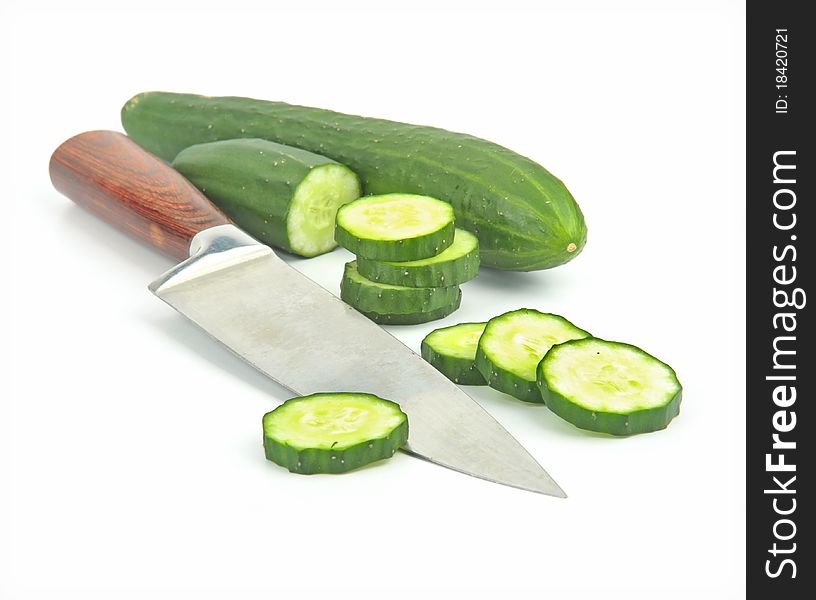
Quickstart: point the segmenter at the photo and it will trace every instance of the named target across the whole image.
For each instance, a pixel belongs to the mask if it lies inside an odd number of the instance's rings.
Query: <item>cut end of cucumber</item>
[[[292,399],[277,409],[264,416],[263,424],[264,436],[296,450],[306,450],[310,449],[343,451],[368,441],[386,437],[395,429],[408,419],[396,403],[386,401],[373,395],[360,393],[331,394],[327,393]]]
[[[335,248],[337,244],[334,238],[334,228],[337,212],[340,207],[358,198],[361,191],[360,181],[356,174],[344,165],[330,163],[314,167],[311,171],[301,182],[295,191],[287,217],[287,231],[291,248],[294,252],[307,257],[322,254]]]

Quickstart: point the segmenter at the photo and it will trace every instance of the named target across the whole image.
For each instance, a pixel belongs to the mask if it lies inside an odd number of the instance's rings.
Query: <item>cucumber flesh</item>
[[[674,370],[668,365],[635,346],[593,338],[587,338],[556,345],[548,352],[538,367],[538,384],[546,404],[555,413],[580,428],[617,435],[628,435],[664,429],[678,413],[682,394],[682,388]]]
[[[452,245],[433,257],[414,261],[392,262],[373,261],[358,256],[357,263],[358,269],[361,274],[372,281],[412,287],[425,287],[459,285],[473,279],[479,272],[479,247],[478,240],[473,234],[461,229],[455,229]]]
[[[519,309],[495,317],[489,321],[479,341],[476,359],[477,368],[491,387],[525,401],[542,403],[543,399],[536,383],[536,370],[539,362],[552,346],[574,339],[589,337],[589,333],[579,328],[561,316],[530,309]]]
[[[287,217],[287,230],[292,251],[303,256],[309,257],[326,253],[338,245],[334,238],[334,229],[337,210],[342,206],[356,199],[360,194],[360,185],[358,177],[346,167],[338,164],[328,164],[313,168],[296,188]]]
[[[335,237],[338,243],[356,255],[372,260],[395,261],[408,261],[427,258],[437,255],[453,243],[454,231],[454,213],[451,205],[431,197],[411,194],[387,194],[363,197],[340,208],[337,213]]]
[[[486,385],[486,381],[476,367],[475,360],[479,340],[486,326],[484,323],[462,323],[448,327],[437,329],[426,336],[423,340],[421,346],[421,356],[453,382],[464,385]]]
[[[408,420],[397,404],[370,394],[360,393],[318,393],[289,400],[263,417],[264,446],[267,459],[287,468],[292,472],[305,474],[322,473],[342,473],[393,455],[408,439]]]

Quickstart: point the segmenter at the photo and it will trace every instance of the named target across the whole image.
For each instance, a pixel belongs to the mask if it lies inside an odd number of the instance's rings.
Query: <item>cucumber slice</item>
[[[426,336],[421,343],[421,354],[423,358],[452,381],[458,384],[469,385],[486,385],[486,381],[475,365],[475,359],[479,340],[487,323],[481,323],[463,323],[435,330]]]
[[[491,387],[525,401],[541,403],[543,399],[536,383],[536,369],[541,359],[553,345],[576,339],[590,337],[589,333],[579,328],[561,316],[530,309],[518,309],[495,317],[488,322],[479,342],[476,358],[477,368]]]
[[[186,177],[245,231],[265,243],[302,256],[311,257],[328,252],[337,246],[334,236],[335,217],[339,207],[359,197],[361,189],[359,177],[347,167],[322,156],[303,150],[260,139],[234,139],[196,145],[182,150],[171,165]]]
[[[538,367],[538,384],[546,404],[553,412],[579,428],[616,435],[627,435],[649,432],[665,428],[678,413],[682,394],[682,387],[674,371],[670,366],[635,346],[593,338],[588,338],[555,345],[545,356]]]
[[[411,194],[386,194],[361,198],[342,207],[337,214],[335,237],[339,244],[358,256],[372,260],[389,261],[411,261],[431,257],[440,253],[453,243],[454,227],[454,213],[451,205],[431,197]]]
[[[341,285],[341,299],[361,312],[370,313],[377,313],[381,315],[422,313],[450,306],[455,303],[460,296],[460,289],[456,286],[429,288],[415,288],[372,282],[358,273],[356,260],[346,264]]]
[[[264,446],[266,458],[294,472],[304,474],[345,472],[378,460],[391,457],[408,439],[408,417],[396,403],[365,393],[318,393],[291,399],[263,417]]]
[[[429,258],[404,262],[384,262],[369,260],[358,256],[357,263],[358,269],[361,274],[372,281],[412,287],[426,287],[458,285],[472,279],[479,273],[479,249],[477,237],[463,229],[455,229],[452,245],[435,256]]]
[[[410,313],[396,313],[384,314],[368,311],[359,311],[364,315],[376,323],[386,325],[410,325],[424,323],[444,318],[457,310],[461,303],[461,290],[455,301],[448,305],[435,309],[420,312]]]

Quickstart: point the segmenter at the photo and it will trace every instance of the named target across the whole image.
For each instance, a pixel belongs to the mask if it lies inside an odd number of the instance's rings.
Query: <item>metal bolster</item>
[[[205,275],[232,267],[250,260],[264,256],[275,255],[273,251],[233,225],[219,225],[201,231],[192,238],[190,245],[190,257],[163,274],[149,285],[149,289],[155,294],[160,296],[162,291]]]

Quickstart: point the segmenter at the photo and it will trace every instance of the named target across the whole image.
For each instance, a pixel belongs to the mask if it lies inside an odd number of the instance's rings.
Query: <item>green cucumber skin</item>
[[[530,382],[504,369],[493,364],[480,349],[478,349],[475,362],[476,368],[480,373],[488,386],[525,402],[540,404],[544,402],[536,382]]]
[[[454,312],[460,307],[462,294],[460,290],[455,301],[451,304],[434,309],[430,309],[425,311],[410,313],[397,313],[385,314],[369,311],[358,311],[376,323],[383,325],[412,325],[430,322],[446,317]]]
[[[338,223],[335,230],[335,238],[337,243],[359,257],[379,261],[410,261],[428,258],[440,253],[453,243],[454,223],[450,222],[440,229],[428,234],[407,239],[395,240],[376,240],[359,238]]]
[[[475,363],[477,369],[483,376],[488,386],[526,402],[539,404],[545,403],[537,382],[524,379],[515,374],[492,363],[479,345],[477,351]],[[589,333],[575,326],[570,321],[559,315],[552,315],[562,319],[577,329],[589,335]],[[523,310],[530,309],[519,309],[493,317],[496,318]],[[485,330],[486,333],[490,323],[488,320],[488,325]]]
[[[565,263],[577,256],[585,245],[587,230],[581,210],[564,184],[536,162],[489,141],[440,129],[349,115],[326,110],[237,97],[210,97],[162,92],[145,92],[134,97],[122,108],[122,123],[129,136],[147,150],[169,161],[185,147],[199,143],[239,137],[258,137],[298,147],[330,157],[358,172],[367,194],[399,192],[427,195],[451,202],[456,212],[457,225],[474,233],[480,240],[482,264],[499,269],[527,271],[551,268]]]
[[[477,276],[480,264],[479,246],[474,250],[455,260],[442,263],[433,263],[421,266],[413,266],[409,264],[397,264],[386,262],[369,260],[358,256],[357,261],[358,272],[366,278],[376,282],[411,287],[436,287],[458,285],[469,281]]]
[[[666,428],[671,420],[678,415],[683,391],[678,392],[668,405],[626,414],[599,412],[593,413],[570,402],[558,393],[550,390],[542,380],[539,385],[544,403],[550,410],[563,419],[581,429],[618,436],[625,436],[656,431]]]
[[[194,145],[184,149],[172,160],[172,166],[188,179],[246,232],[262,242],[294,253],[287,232],[286,221],[291,201],[300,182],[317,166],[337,163],[330,159],[304,150],[259,139],[234,139]]]
[[[291,472],[301,474],[319,474],[323,473],[334,474],[344,473],[371,463],[391,457],[407,442],[409,430],[408,420],[406,419],[385,437],[366,441],[341,451],[311,448],[302,450],[297,449],[264,436],[264,450],[267,459],[286,468]]]
[[[361,282],[352,277],[353,273],[356,268],[356,261],[351,261],[345,265],[344,274],[341,283],[341,299],[363,313],[371,312],[383,315],[422,313],[449,306],[454,303],[461,294],[460,289],[456,286],[432,288],[411,288],[403,287],[396,289],[392,287],[383,287],[376,283],[365,280]]]
[[[423,340],[421,347],[421,356],[428,362],[449,379],[455,383],[462,385],[477,385],[481,386],[488,385],[482,374],[477,369],[474,361],[462,358],[449,356],[437,353],[434,349]]]
[[[563,419],[581,429],[618,436],[626,436],[665,429],[673,418],[679,415],[682,398],[682,386],[672,399],[665,405],[624,414],[589,410],[573,403],[557,392],[549,388],[542,374],[541,363],[537,369],[537,385],[544,403],[550,410]],[[617,343],[630,346],[649,356],[646,352],[634,345]]]

